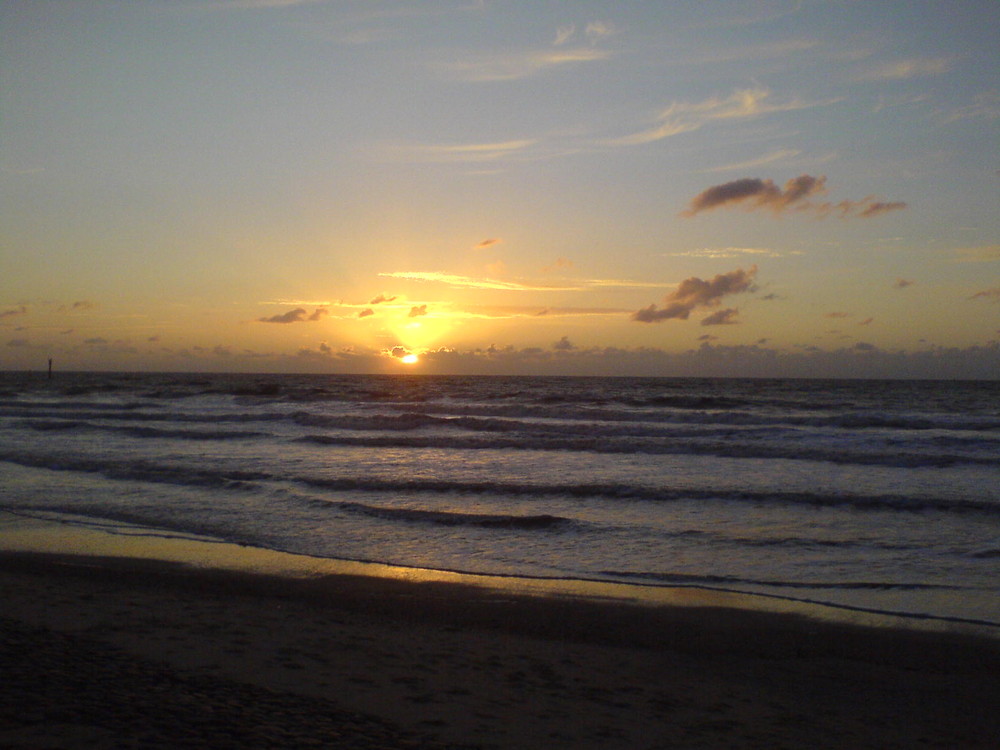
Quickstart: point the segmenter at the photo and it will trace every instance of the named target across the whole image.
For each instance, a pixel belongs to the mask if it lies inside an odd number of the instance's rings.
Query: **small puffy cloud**
[[[838,311],[826,313],[823,317],[830,319],[840,319],[849,317],[850,313]]]
[[[735,324],[739,322],[737,319],[738,313],[738,309],[734,308],[727,308],[715,312],[701,320],[701,326],[718,325],[724,325]]]
[[[362,318],[374,315],[374,311],[370,308],[365,308],[367,309],[361,310],[358,314],[358,318]]]
[[[278,314],[270,317],[257,318],[258,322],[282,324],[288,324],[308,321],[313,322],[318,321],[330,313],[324,308],[317,308],[311,315],[307,315],[306,309],[300,307],[282,314]]]
[[[427,315],[428,313],[426,304],[422,305],[416,306],[413,306],[408,314],[408,317],[413,318]]]
[[[974,294],[967,299],[976,299],[980,298],[989,299],[995,299],[1000,300],[1000,287],[996,287],[984,290],[983,290]]]
[[[297,308],[291,311],[269,317],[258,318],[258,322],[282,324],[287,324],[301,322],[306,319],[306,310],[302,308]]]
[[[497,238],[489,238],[477,243],[474,247],[474,249],[479,250],[487,248],[501,242],[501,239]]]
[[[769,210],[777,216],[790,211],[809,211],[821,216],[837,211],[841,217],[856,216],[868,218],[906,207],[907,203],[882,201],[870,196],[858,201],[844,200],[834,204],[827,202],[817,203],[810,199],[826,193],[826,177],[803,174],[786,182],[782,189],[770,179],[752,178],[743,178],[709,187],[694,197],[681,216],[692,217],[702,212],[724,207],[738,206],[750,211],[760,209]]]
[[[392,357],[397,358],[402,358],[406,356],[410,353],[405,347],[401,346],[395,346],[388,352]]]
[[[72,304],[72,310],[85,311],[98,309],[99,305],[98,304],[88,300],[80,300],[82,301],[77,301]]]
[[[552,264],[543,268],[541,271],[547,273],[560,270],[567,270],[572,268],[575,264],[570,260],[559,256]]]
[[[756,265],[747,270],[739,269],[719,275],[708,281],[695,277],[684,280],[673,293],[664,298],[663,308],[658,308],[654,303],[633,313],[631,319],[640,322],[658,322],[668,319],[679,319],[686,320],[695,307],[709,307],[717,305],[724,296],[753,290],[757,269]]]
[[[701,212],[739,203],[745,206],[770,208],[776,212],[780,212],[811,195],[825,192],[825,176],[816,177],[802,175],[787,182],[784,191],[776,185],[770,179],[744,178],[709,187],[693,198],[683,216],[693,216]]]
[[[552,348],[557,351],[571,351],[577,348],[575,345],[571,343],[567,336],[563,336],[557,341],[552,344]]]
[[[873,317],[869,317],[859,322],[858,323],[859,326],[866,326],[871,325],[874,320],[874,318]]]
[[[30,347],[30,343],[28,339],[22,338],[16,338],[8,341],[6,345],[12,348],[23,348]]]
[[[913,285],[915,281],[902,278],[897,278],[893,285],[893,288],[898,289],[903,289]]]
[[[84,340],[83,344],[94,345],[104,345],[109,344],[107,340],[101,337],[92,337]]]
[[[391,302],[398,298],[394,296],[389,297],[384,294],[379,294],[368,303],[374,305]]]
[[[318,347],[319,351],[326,355],[332,354],[332,348],[325,342],[321,342]]]
[[[18,307],[0,311],[0,319],[3,319],[15,317],[27,314],[28,310],[24,304]]]
[[[847,215],[856,211],[861,218],[868,218],[892,211],[904,209],[908,206],[905,202],[897,201],[892,202],[884,201],[877,201],[871,198],[867,198],[862,201],[857,203],[848,201],[844,201],[837,205],[837,208],[842,211],[842,215]]]

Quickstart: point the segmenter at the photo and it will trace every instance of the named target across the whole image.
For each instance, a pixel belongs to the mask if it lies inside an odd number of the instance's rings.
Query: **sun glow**
[[[401,358],[401,362],[405,364],[413,364],[418,363],[419,359],[417,355],[412,353],[406,355]]]

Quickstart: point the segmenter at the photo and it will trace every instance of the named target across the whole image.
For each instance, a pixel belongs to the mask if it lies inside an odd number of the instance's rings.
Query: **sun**
[[[401,358],[401,362],[405,364],[416,364],[419,360],[418,355],[410,353],[406,355]]]

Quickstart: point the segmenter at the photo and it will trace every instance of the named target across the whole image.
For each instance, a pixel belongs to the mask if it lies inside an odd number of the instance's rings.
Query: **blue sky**
[[[732,2],[423,2],[252,0],[144,2],[9,0],[0,6],[0,369],[36,368],[51,356],[67,368],[367,372],[511,372],[995,377],[1000,368],[1000,139],[1000,55],[995,35],[1000,12],[997,2],[858,2],[847,0]]]

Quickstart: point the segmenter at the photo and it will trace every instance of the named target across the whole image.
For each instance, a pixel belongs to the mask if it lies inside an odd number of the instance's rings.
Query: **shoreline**
[[[797,612],[778,612],[693,597],[682,606],[485,586],[453,578],[319,572],[295,577],[258,566],[228,568],[178,561],[100,554],[92,540],[84,552],[0,551],[0,584],[5,606],[0,618],[0,667],[16,679],[0,680],[0,747],[198,747],[224,736],[242,746],[555,748],[916,746],[993,747],[999,732],[1000,642],[956,627],[939,631],[835,621]],[[132,536],[116,543],[156,545],[172,541]]]
[[[449,583],[520,596],[567,597],[643,607],[711,607],[759,612],[792,614],[815,620],[868,627],[958,632],[1000,640],[1000,622],[918,613],[885,611],[859,606],[701,585],[677,585],[482,573],[416,567],[369,561],[319,557],[249,546],[191,534],[181,534],[125,522],[115,522],[114,529],[87,518],[82,524],[66,514],[39,515],[0,509],[0,517],[8,519],[0,528],[0,556],[18,552],[60,555],[77,555],[123,561],[171,563],[196,569],[217,570],[292,579],[312,579],[341,576],[427,583]]]

